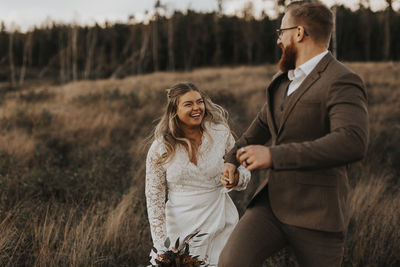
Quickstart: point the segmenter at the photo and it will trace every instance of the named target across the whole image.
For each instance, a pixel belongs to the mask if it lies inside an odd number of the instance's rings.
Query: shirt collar
[[[319,62],[328,52],[328,50],[325,50],[325,51],[312,58],[306,62],[296,68],[296,69],[288,71],[288,77],[290,81],[309,75],[311,72]]]

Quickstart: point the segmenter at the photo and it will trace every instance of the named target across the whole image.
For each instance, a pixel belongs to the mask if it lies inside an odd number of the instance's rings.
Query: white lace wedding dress
[[[206,127],[213,140],[207,134],[203,134],[202,141],[197,157],[197,166],[190,161],[186,150],[183,146],[178,145],[175,156],[165,164],[158,166],[154,163],[165,151],[163,145],[159,140],[155,140],[149,150],[146,162],[146,196],[148,216],[154,247],[160,250],[165,250],[164,242],[168,236],[173,246],[178,236],[182,242],[184,237],[198,229],[202,233],[208,234],[199,238],[200,242],[191,242],[190,247],[191,255],[200,255],[199,259],[205,259],[210,266],[217,265],[219,256],[230,234],[238,220],[238,212],[226,189],[222,185],[220,181],[223,170],[224,162],[223,157],[226,151],[230,150],[234,144],[234,139],[225,126],[207,123]],[[239,184],[233,189],[238,190],[245,189],[250,179],[250,172],[242,166],[239,169],[240,175]],[[151,253],[153,265],[155,255]]]

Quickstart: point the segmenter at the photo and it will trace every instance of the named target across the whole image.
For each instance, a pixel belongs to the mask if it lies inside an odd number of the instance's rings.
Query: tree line
[[[22,85],[26,79],[51,79],[63,83],[73,80],[107,78],[111,77],[118,78],[131,75],[168,70],[190,70],[197,67],[273,63],[277,62],[281,53],[280,49],[276,44],[277,37],[275,31],[280,25],[280,17],[272,19],[265,15],[258,19],[252,15],[251,6],[243,10],[241,15],[225,15],[218,11],[206,13],[189,10],[185,12],[176,11],[168,18],[156,10],[161,6],[155,6],[156,11],[149,23],[136,22],[132,20],[122,23],[88,26],[52,23],[52,25],[35,28],[25,33],[7,30],[2,22],[0,26],[0,81],[9,81],[12,87]],[[400,14],[389,5],[388,9],[373,13],[369,7],[362,6],[354,12],[343,6],[336,6],[332,8],[336,17],[336,25],[331,47],[338,59],[346,61],[374,61],[389,60],[398,61],[400,57]]]

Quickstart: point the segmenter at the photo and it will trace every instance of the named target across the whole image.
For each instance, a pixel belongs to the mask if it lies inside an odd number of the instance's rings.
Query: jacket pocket
[[[296,182],[300,184],[323,186],[336,187],[338,183],[338,179],[336,173],[331,170],[315,170],[311,171],[301,171],[296,173],[295,178]]]
[[[320,106],[322,102],[321,101],[320,99],[314,98],[304,98],[304,96],[300,98],[297,104],[302,105],[315,105]]]

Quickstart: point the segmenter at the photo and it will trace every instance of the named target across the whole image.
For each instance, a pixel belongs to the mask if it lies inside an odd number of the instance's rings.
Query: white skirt
[[[190,254],[194,256],[199,255],[199,259],[204,260],[211,266],[217,266],[219,256],[227,240],[239,218],[237,210],[226,189],[222,187],[217,187],[213,189],[188,192],[178,192],[170,191],[168,194],[168,200],[166,204],[166,224],[167,234],[171,241],[171,245],[174,245],[177,238],[179,237],[181,241],[188,235],[198,230],[202,233],[207,233],[207,235],[199,237],[195,237],[194,240],[199,240],[199,242],[191,242],[190,247]]]

